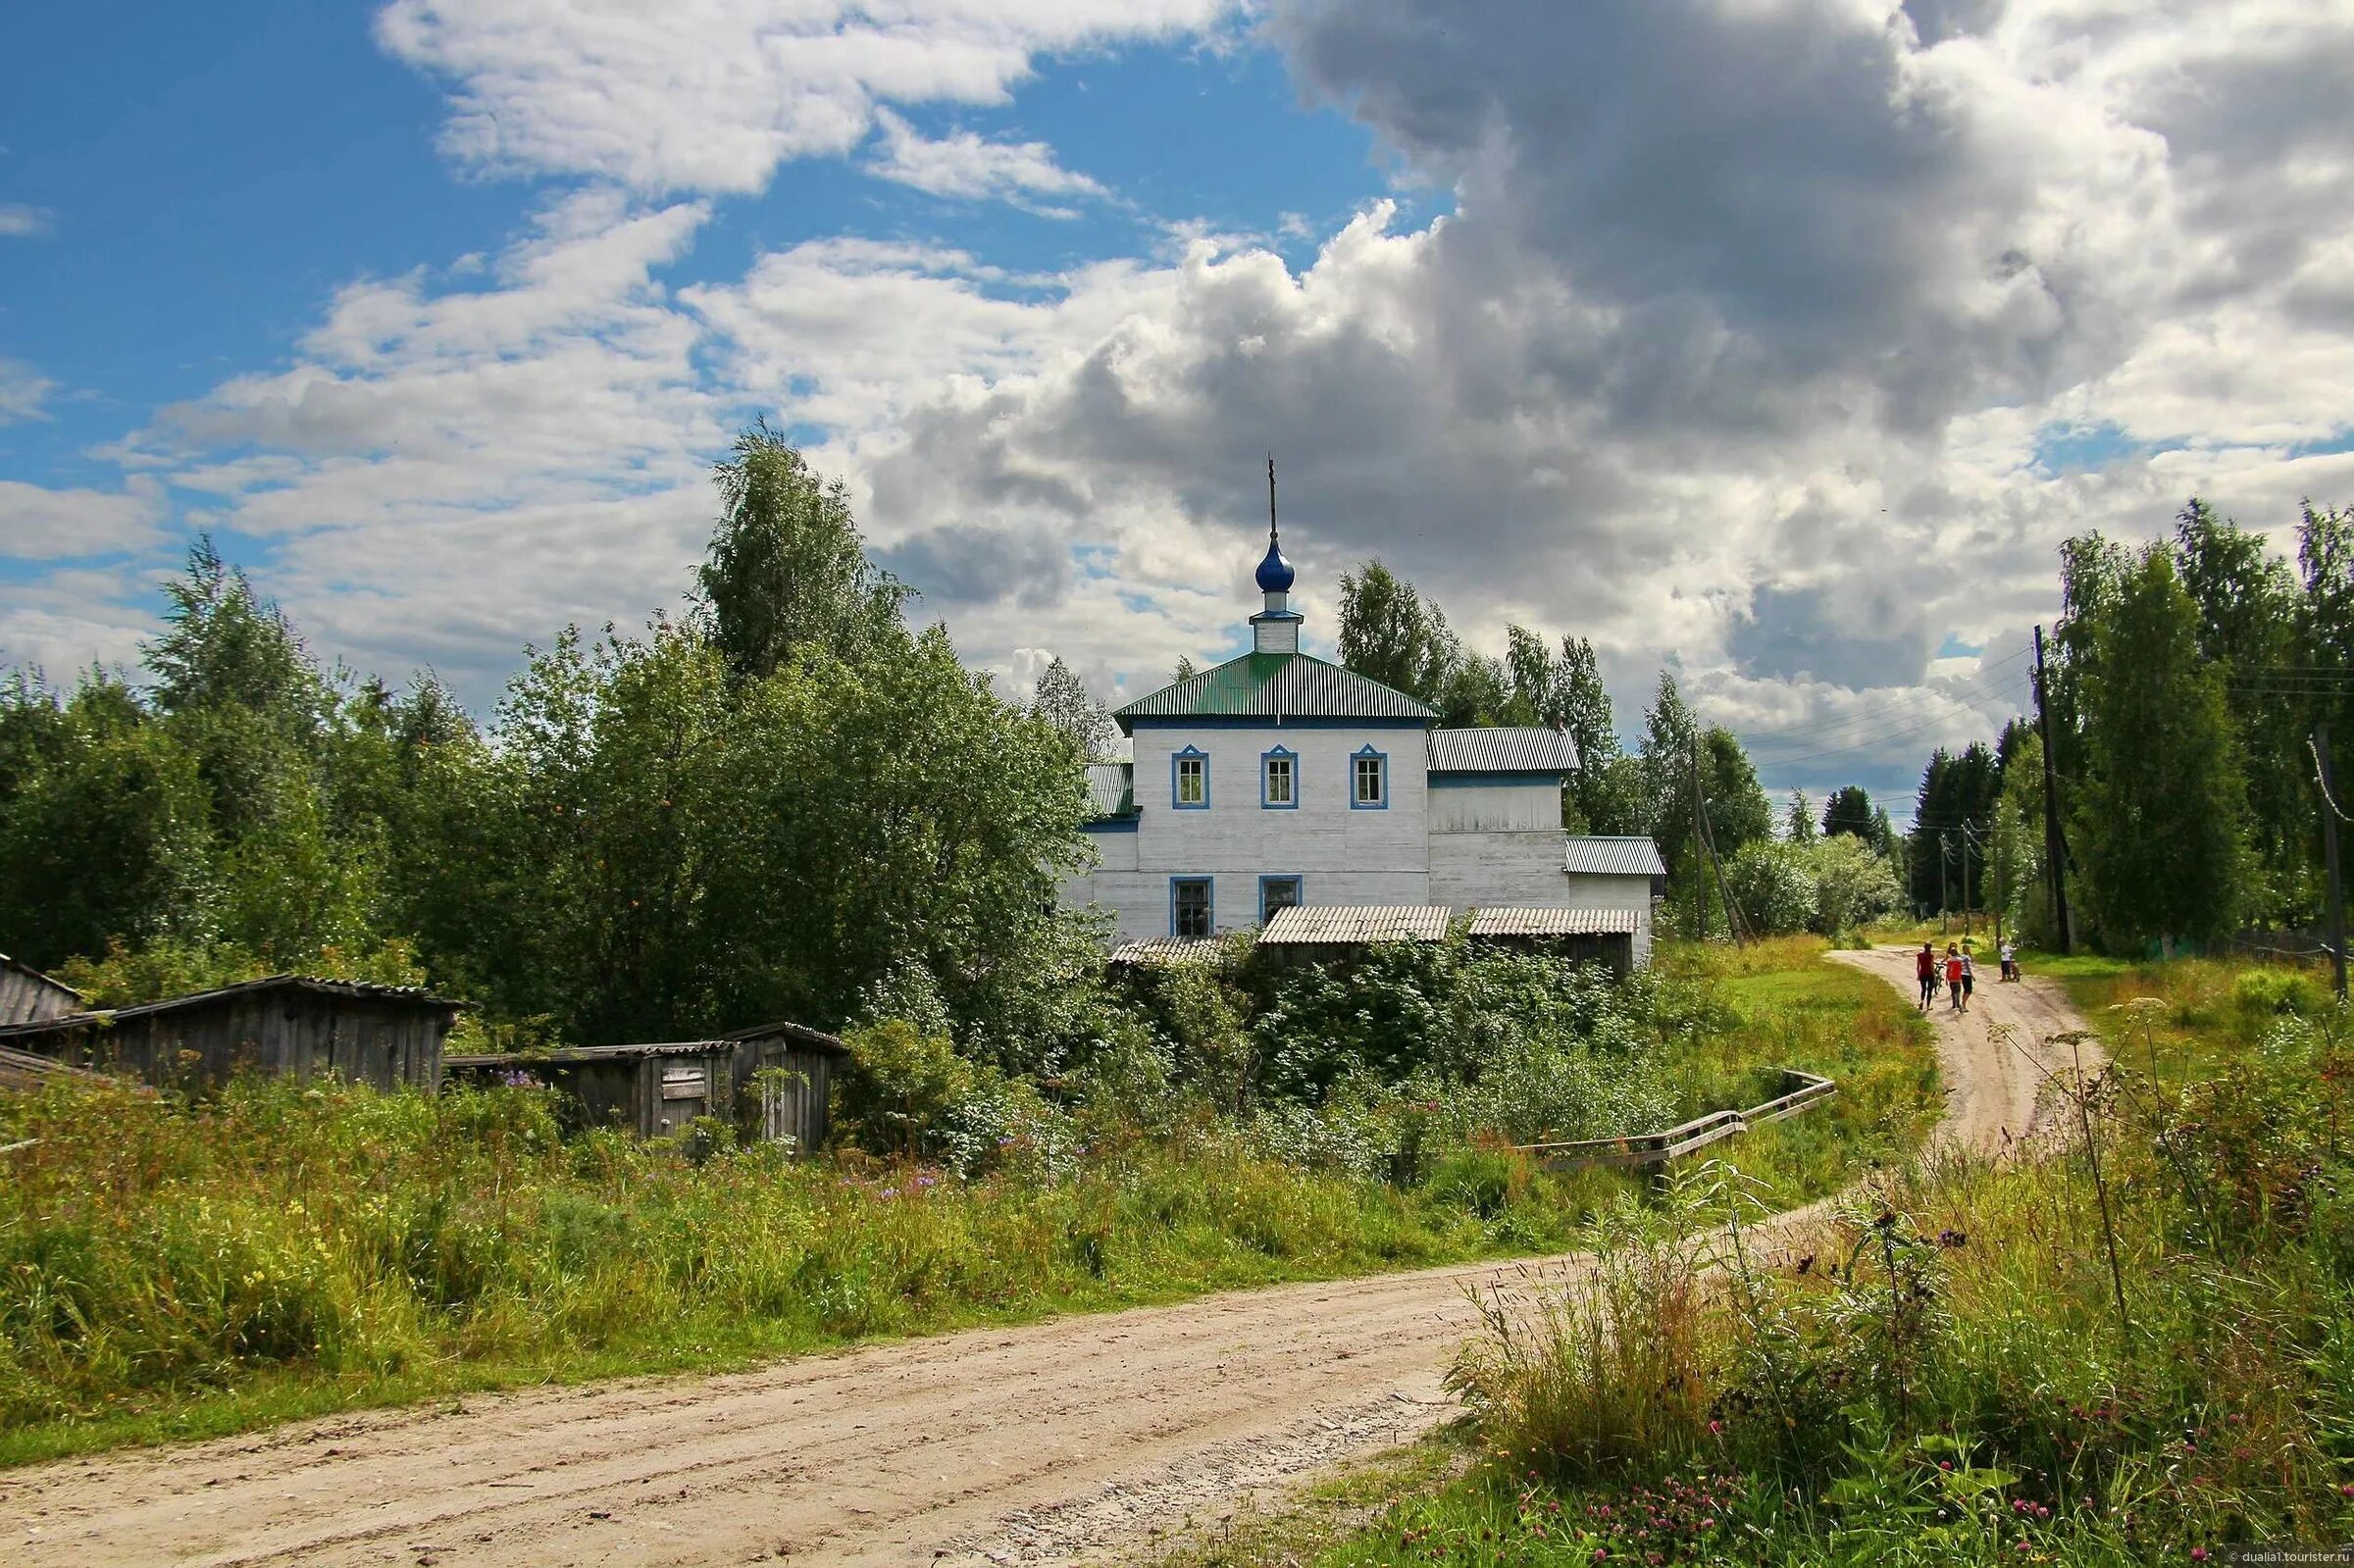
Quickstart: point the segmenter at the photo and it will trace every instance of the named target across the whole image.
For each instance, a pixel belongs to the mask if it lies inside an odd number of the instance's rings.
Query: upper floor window
[[[1177,809],[1205,809],[1209,804],[1207,755],[1190,744],[1172,757],[1172,806]]]
[[[1386,809],[1389,802],[1387,776],[1387,756],[1368,745],[1351,756],[1352,784],[1351,803],[1353,809]]]
[[[1262,755],[1262,807],[1269,809],[1295,809],[1298,803],[1297,790],[1298,760],[1296,755],[1281,745]]]

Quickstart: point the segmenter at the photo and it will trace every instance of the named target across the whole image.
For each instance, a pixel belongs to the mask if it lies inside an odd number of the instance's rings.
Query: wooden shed
[[[522,1072],[561,1091],[575,1126],[619,1127],[645,1138],[678,1135],[701,1115],[728,1120],[746,1140],[790,1141],[797,1153],[821,1147],[828,1134],[831,1082],[836,1061],[848,1053],[837,1037],[793,1024],[776,1022],[716,1039],[564,1048],[547,1051],[450,1056],[445,1065],[452,1075],[480,1083]]]
[[[194,1088],[215,1086],[241,1070],[303,1078],[330,1075],[386,1089],[405,1084],[432,1090],[440,1083],[443,1041],[463,1004],[417,988],[281,975],[150,1003],[56,1017],[0,1028],[0,1044],[78,1066],[130,1073],[158,1086]]]
[[[723,1039],[562,1048],[537,1052],[450,1055],[444,1061],[451,1078],[485,1084],[518,1073],[558,1089],[568,1105],[567,1122],[577,1128],[617,1127],[648,1138],[685,1132],[698,1116],[733,1117],[735,1043]]]
[[[1523,950],[1546,953],[1572,962],[1604,962],[1622,978],[1633,970],[1641,917],[1637,910],[1609,908],[1524,907],[1516,908],[1481,908],[1474,913],[1467,932],[1472,939]]]
[[[0,954],[0,1026],[41,1021],[85,1011],[85,1000],[80,992],[50,976],[4,954]]]
[[[772,1140],[791,1139],[796,1152],[822,1148],[830,1133],[830,1097],[835,1068],[850,1056],[846,1046],[833,1035],[793,1023],[779,1022],[741,1031],[728,1037],[737,1046],[734,1067],[742,1109],[740,1125],[746,1135]]]

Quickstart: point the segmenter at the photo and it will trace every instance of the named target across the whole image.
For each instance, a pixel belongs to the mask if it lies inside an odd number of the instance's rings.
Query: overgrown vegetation
[[[127,1441],[231,1429],[306,1411],[537,1379],[727,1364],[849,1339],[1168,1297],[1231,1286],[1563,1248],[1646,1179],[1617,1173],[1546,1174],[1506,1145],[1536,1134],[1639,1131],[1704,1106],[1754,1102],[1772,1066],[1799,1065],[1841,1077],[1842,1096],[1821,1114],[1766,1128],[1733,1149],[1741,1169],[1782,1198],[1815,1197],[1910,1149],[1934,1108],[1923,1029],[1892,990],[1817,960],[1819,942],[1676,956],[1663,975],[1629,984],[1457,946],[1377,953],[1346,991],[1320,971],[1172,970],[1087,1003],[1095,1047],[1045,1080],[973,1059],[949,1045],[942,1003],[905,976],[875,993],[843,1107],[862,1147],[804,1162],[732,1144],[720,1124],[653,1144],[603,1132],[564,1138],[548,1091],[525,1085],[424,1094],[248,1080],[205,1100],[61,1085],[1,1102],[0,1227],[0,1462]]]
[[[1455,1375],[1477,1413],[1470,1475],[1397,1494],[1369,1520],[1320,1543],[1283,1543],[1286,1559],[1340,1564],[2152,1562],[2208,1560],[2228,1543],[2344,1541],[2354,1527],[2354,1185],[2348,1143],[2354,1040],[2310,975],[2208,962],[2152,971],[2079,960],[2070,983],[2084,994],[2124,998],[2097,1016],[2115,1066],[2054,1087],[2076,1138],[2001,1161],[1954,1155],[1879,1174],[1793,1245],[1765,1239],[1753,1186],[1728,1168],[1696,1170],[1663,1206],[1624,1205],[1603,1221],[1592,1282],[1534,1302],[1502,1303]],[[1265,1561],[1247,1538],[1204,1560]]]

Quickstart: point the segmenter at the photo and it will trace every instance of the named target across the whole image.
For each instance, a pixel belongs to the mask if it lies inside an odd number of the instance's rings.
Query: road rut
[[[1179,1305],[1067,1318],[806,1356],[745,1374],[535,1391],[300,1423],[236,1438],[0,1472],[0,1560],[77,1568],[479,1564],[483,1568],[637,1568],[788,1560],[864,1565],[1064,1561],[1217,1516],[1236,1502],[1369,1444],[1407,1440],[1455,1413],[1440,1385],[1445,1364],[1476,1324],[1470,1293],[1576,1266],[1574,1260],[1462,1267],[1220,1294]],[[1936,1013],[1949,1106],[1940,1137],[1992,1150],[2033,1130],[2043,1040],[2081,1024],[2053,986],[1981,986],[1971,1017]],[[1911,990],[1910,956],[1891,950],[1837,955]]]

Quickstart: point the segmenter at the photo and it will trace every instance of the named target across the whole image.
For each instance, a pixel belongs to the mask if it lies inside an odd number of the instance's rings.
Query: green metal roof
[[[1125,732],[1138,719],[1227,718],[1315,718],[1435,721],[1437,712],[1419,701],[1346,669],[1305,654],[1253,652],[1164,687],[1115,711],[1113,716]]]

